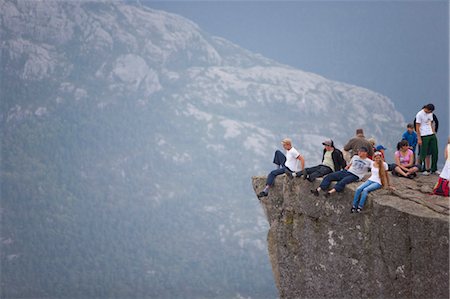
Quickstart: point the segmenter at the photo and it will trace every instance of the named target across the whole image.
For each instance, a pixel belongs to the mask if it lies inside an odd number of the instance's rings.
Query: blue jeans
[[[283,174],[284,174],[286,169],[289,169],[285,166],[286,158],[285,156],[281,151],[277,150],[275,151],[273,163],[281,167],[270,172],[267,178],[266,185],[273,186],[276,176]]]
[[[369,180],[362,184],[356,189],[353,201],[353,207],[357,207],[358,200],[361,194],[361,198],[360,198],[358,207],[363,209],[368,193],[370,192],[379,189],[382,185],[376,182],[374,182]]]
[[[339,171],[331,173],[324,177],[324,178],[321,184],[320,183],[320,188],[323,190],[327,190],[332,181],[338,181],[334,188],[337,192],[342,192],[345,187],[348,184],[355,181],[359,180],[359,177],[350,172],[346,170],[341,170],[343,171]]]

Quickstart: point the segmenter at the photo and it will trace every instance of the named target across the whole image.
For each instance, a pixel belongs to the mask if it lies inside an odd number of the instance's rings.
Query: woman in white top
[[[450,136],[448,139],[448,143],[444,152],[445,161],[446,161],[443,169],[440,175],[440,177],[446,179],[446,180],[450,180]]]
[[[367,181],[359,186],[356,190],[355,193],[351,210],[351,213],[357,212],[361,212],[369,192],[376,190],[382,187],[382,186],[387,187],[389,186],[389,178],[387,174],[388,167],[387,163],[383,161],[381,152],[377,151],[374,155],[374,161],[371,162],[371,175]],[[359,204],[357,203],[359,199]]]

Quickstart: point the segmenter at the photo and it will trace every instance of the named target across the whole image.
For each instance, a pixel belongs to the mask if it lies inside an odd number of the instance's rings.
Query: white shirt
[[[432,125],[433,117],[433,113],[429,113],[427,114],[422,108],[416,115],[416,123],[420,124],[420,136],[426,136],[431,135],[433,134]]]
[[[381,185],[382,184],[381,181],[379,174],[379,168],[375,167],[374,166],[375,162],[373,161],[371,161],[371,167],[370,165],[371,171],[371,175],[368,180],[375,182]],[[385,162],[383,162],[384,167],[387,172],[388,169],[388,164]]]
[[[291,147],[291,149],[286,152],[286,159],[285,166],[289,168],[291,171],[296,172],[300,171],[301,169],[300,165],[300,161],[296,158],[300,155],[298,151],[293,147]]]
[[[367,173],[369,168],[370,168],[371,164],[373,161],[368,158],[363,159],[361,158],[357,155],[356,155],[352,157],[351,162],[350,160],[351,165],[348,171],[359,177],[359,179],[363,178]]]

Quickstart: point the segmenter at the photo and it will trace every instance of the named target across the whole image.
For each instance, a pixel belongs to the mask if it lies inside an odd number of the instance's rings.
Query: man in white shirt
[[[431,152],[431,169],[426,169],[422,174],[428,175],[430,172],[433,173],[437,171],[438,151],[438,147],[437,140],[433,124],[433,112],[435,108],[433,104],[427,104],[417,113],[416,118],[416,131],[418,140],[418,144],[420,148],[419,163],[420,165],[424,161],[428,153]]]
[[[324,177],[323,181],[317,189],[311,191],[315,196],[319,196],[319,191],[323,190],[326,191],[330,185],[332,181],[337,181],[336,185],[331,190],[327,191],[325,195],[328,196],[336,192],[342,192],[347,184],[357,181],[361,179],[367,174],[371,164],[371,160],[367,157],[368,153],[368,149],[365,147],[361,147],[358,151],[358,155],[353,156],[350,162],[345,169],[340,171],[334,172]]]
[[[271,171],[267,178],[266,185],[263,191],[258,194],[258,198],[268,196],[269,187],[273,186],[276,176],[283,174],[287,171],[288,172],[297,172],[301,170],[303,171],[305,167],[305,162],[303,156],[292,146],[292,142],[290,138],[286,138],[281,141],[283,148],[287,151],[285,156],[281,151],[277,150],[274,157],[274,163],[280,167],[272,171]],[[301,168],[299,167],[301,162]]]

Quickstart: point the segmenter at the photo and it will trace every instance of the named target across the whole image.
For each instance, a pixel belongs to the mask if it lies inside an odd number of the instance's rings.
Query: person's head
[[[370,138],[368,139],[369,143],[373,146],[371,147],[375,147],[376,141],[376,139],[372,137],[373,138]]]
[[[374,154],[373,159],[375,162],[381,161],[382,159],[382,153],[380,151],[376,151]]]
[[[408,150],[409,146],[409,144],[407,140],[403,140],[399,142],[399,150],[404,151]]]
[[[323,142],[322,143],[327,151],[333,151],[334,149],[334,144],[332,140],[330,139],[328,140],[326,140]]]
[[[379,145],[375,147],[376,151],[378,151],[382,153],[387,149],[382,145]]]
[[[359,137],[364,137],[364,133],[362,128],[360,128],[356,130],[356,136]]]
[[[410,133],[412,133],[414,129],[414,125],[412,123],[408,123],[407,126],[407,131]]]
[[[363,159],[367,158],[368,153],[368,149],[366,147],[362,147],[358,149],[358,156]]]
[[[291,139],[287,138],[286,138],[281,141],[281,142],[283,146],[284,149],[289,150],[292,148],[292,143]]]
[[[435,106],[433,104],[429,103],[429,104],[423,106],[423,108],[424,112],[428,114],[433,112],[435,110]]]

